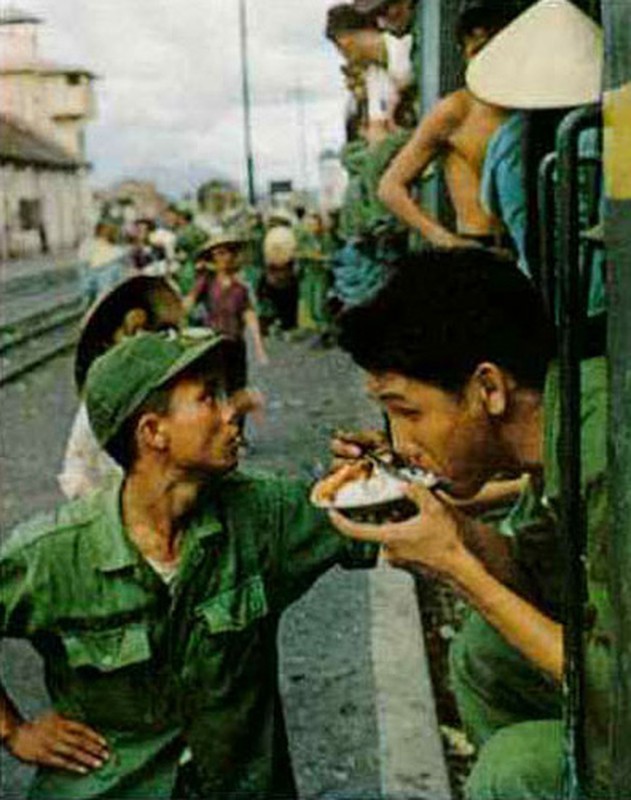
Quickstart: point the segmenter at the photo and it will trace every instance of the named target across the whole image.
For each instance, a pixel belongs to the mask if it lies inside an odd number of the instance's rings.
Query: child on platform
[[[245,333],[249,332],[258,362],[263,365],[268,364],[268,357],[262,339],[259,322],[249,288],[239,277],[241,251],[243,247],[243,240],[235,235],[224,233],[210,237],[197,254],[198,279],[185,300],[185,307],[189,313],[199,312],[195,316],[195,321],[231,338],[234,344],[226,374],[228,395],[246,387],[247,381],[247,355]]]

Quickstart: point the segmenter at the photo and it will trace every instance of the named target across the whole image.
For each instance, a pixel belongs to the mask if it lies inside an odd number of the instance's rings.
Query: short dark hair
[[[371,372],[393,371],[414,379],[434,384],[450,392],[460,393],[480,362],[490,361],[507,370],[520,385],[542,390],[549,361],[554,357],[554,333],[546,316],[540,295],[528,279],[511,260],[484,249],[461,248],[454,250],[431,249],[407,256],[396,266],[394,276],[378,294],[368,301],[345,312],[340,319],[340,343],[360,366]]]
[[[335,40],[336,36],[341,33],[370,29],[372,26],[369,17],[360,13],[349,3],[341,3],[330,8],[327,13],[325,35],[329,40]]]
[[[105,446],[105,450],[124,471],[128,472],[132,467],[137,457],[136,431],[140,418],[146,414],[154,413],[162,416],[168,414],[173,386],[168,385],[154,390],[130,418],[124,422],[117,433]]]
[[[456,39],[462,45],[465,38],[471,34],[476,28],[481,28],[492,34],[496,33],[508,24],[519,12],[519,8],[508,0],[463,0],[456,24]]]

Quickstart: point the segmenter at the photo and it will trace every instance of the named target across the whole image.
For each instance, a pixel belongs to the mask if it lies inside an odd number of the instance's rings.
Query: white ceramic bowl
[[[318,507],[336,510],[353,520],[378,524],[388,521],[401,521],[417,514],[419,509],[405,494],[405,483],[375,466],[370,477],[353,478],[341,485],[333,497],[323,496],[322,490],[326,487],[325,479],[314,486],[311,493],[311,502]]]

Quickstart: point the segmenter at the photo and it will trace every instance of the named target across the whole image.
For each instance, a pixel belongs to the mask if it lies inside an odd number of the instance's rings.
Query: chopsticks
[[[407,466],[403,461],[396,453],[392,453],[393,461],[391,462],[386,459],[381,455],[371,450],[365,449],[363,455],[390,475],[408,483],[417,483],[432,491],[449,491],[450,483],[449,481],[430,472],[417,467]]]

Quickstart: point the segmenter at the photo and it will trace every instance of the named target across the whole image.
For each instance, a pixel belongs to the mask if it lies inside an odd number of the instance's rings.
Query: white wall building
[[[95,112],[92,85],[94,76],[86,69],[50,63],[39,56],[37,31],[42,20],[13,8],[0,9],[0,257],[4,259],[48,251],[54,252],[76,247],[89,231],[90,202],[86,179],[88,168],[85,155],[84,130]]]

